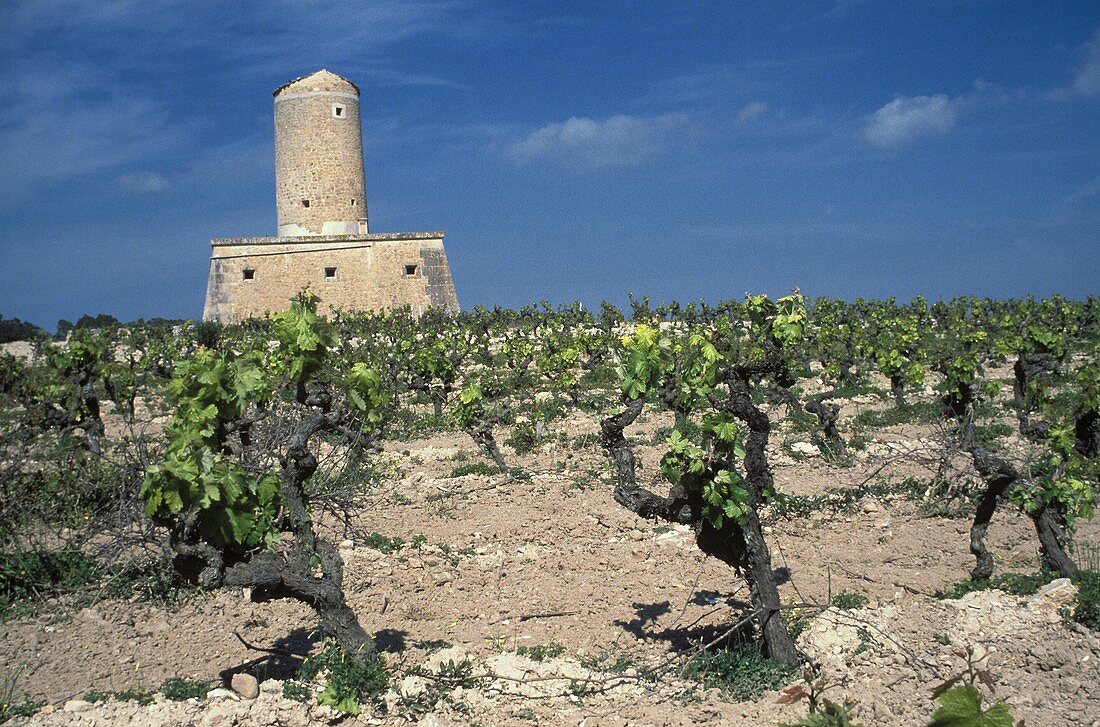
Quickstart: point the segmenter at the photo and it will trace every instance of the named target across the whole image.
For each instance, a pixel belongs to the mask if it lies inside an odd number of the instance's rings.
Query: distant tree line
[[[32,341],[51,337],[48,331],[28,321],[23,321],[17,317],[6,320],[0,313],[0,344],[18,341]],[[53,339],[64,340],[73,330],[86,329],[116,328],[123,325],[114,315],[102,313],[94,316],[85,314],[74,323],[65,319],[59,319]],[[148,320],[140,319],[134,322],[138,326],[147,325],[156,328],[160,327],[169,328],[182,324],[185,319],[168,319],[157,317]]]
[[[17,318],[6,319],[0,314],[0,343],[5,343],[17,341],[41,339],[50,335],[47,332],[34,324]]]

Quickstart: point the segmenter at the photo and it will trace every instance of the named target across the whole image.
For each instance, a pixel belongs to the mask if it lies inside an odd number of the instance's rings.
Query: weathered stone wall
[[[327,71],[320,71],[282,86],[275,93],[276,200],[279,237],[323,235],[360,234],[367,232],[367,212],[361,132],[359,91],[352,83]]]
[[[321,298],[321,309],[378,310],[409,306],[417,315],[430,306],[457,311],[459,306],[443,246],[443,232],[328,236],[292,239],[282,238],[234,238],[213,240],[206,302],[203,318],[226,323],[285,310],[296,293],[307,288]]]

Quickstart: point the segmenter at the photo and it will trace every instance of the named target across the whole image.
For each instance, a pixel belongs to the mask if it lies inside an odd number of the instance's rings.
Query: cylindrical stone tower
[[[360,118],[359,89],[349,81],[325,69],[282,85],[274,93],[277,216],[279,237],[360,234],[367,233],[367,213]]]

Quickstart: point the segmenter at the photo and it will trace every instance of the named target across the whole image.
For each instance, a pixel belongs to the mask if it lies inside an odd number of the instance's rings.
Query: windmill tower
[[[276,181],[276,202],[279,237],[299,237],[367,233],[367,212],[358,88],[349,81],[325,69],[282,85],[274,93]]]
[[[323,308],[359,311],[408,307],[417,315],[431,306],[456,311],[459,307],[443,243],[444,232],[369,233],[360,116],[360,91],[353,83],[324,69],[282,85],[274,93],[277,236],[213,239],[204,319],[233,322],[287,309],[290,299],[305,288],[320,297]]]

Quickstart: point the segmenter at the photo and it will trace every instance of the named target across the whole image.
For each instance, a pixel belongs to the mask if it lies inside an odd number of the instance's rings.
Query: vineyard
[[[518,310],[318,315],[318,300],[304,292],[282,313],[232,326],[165,322],[76,327],[63,338],[8,343],[0,354],[0,721],[15,724],[457,724],[1036,725],[1100,725],[1100,527],[1091,520],[1100,471],[1100,301],[956,299],[948,302],[805,299],[797,292],[783,298],[657,306],[632,296],[629,309],[533,306]]]

